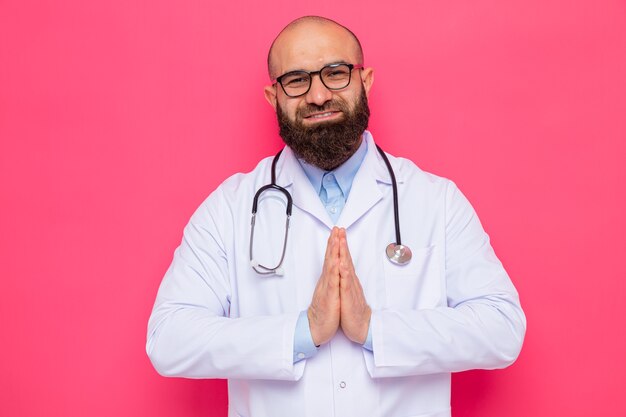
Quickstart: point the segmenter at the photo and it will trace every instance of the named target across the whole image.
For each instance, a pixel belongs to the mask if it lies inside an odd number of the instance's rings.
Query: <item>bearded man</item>
[[[384,154],[367,130],[369,111],[367,99],[374,80],[373,68],[364,67],[361,44],[350,30],[329,19],[309,16],[292,21],[276,38],[267,57],[271,83],[263,92],[276,111],[281,135],[287,146],[276,156],[262,160],[252,173],[233,175],[212,193],[192,217],[160,287],[148,329],[147,353],[159,374],[195,378],[228,378],[230,417],[333,416],[450,417],[450,374],[461,370],[502,368],[511,364],[520,353],[526,324],[515,288],[494,253],[472,207],[451,181],[423,172],[410,161]]]

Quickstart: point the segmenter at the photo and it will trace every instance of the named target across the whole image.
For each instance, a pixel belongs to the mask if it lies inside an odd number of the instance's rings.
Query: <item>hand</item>
[[[340,325],[345,335],[354,342],[362,344],[366,341],[371,317],[371,310],[366,301],[361,284],[355,272],[353,262],[347,244],[346,232],[343,228],[339,230],[339,264],[340,286],[340,298],[341,302],[340,311]]]
[[[307,312],[311,334],[314,342],[318,346],[329,341],[335,334],[339,327],[340,319],[340,278],[339,273],[340,253],[339,249],[340,243],[339,234],[339,230],[336,226],[331,232],[327,245],[322,272],[313,295],[311,304]]]

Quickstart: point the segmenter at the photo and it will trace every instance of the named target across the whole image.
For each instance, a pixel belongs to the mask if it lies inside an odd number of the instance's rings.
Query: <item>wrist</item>
[[[314,315],[310,306],[307,310],[307,317],[309,328],[309,329],[314,345],[319,348],[321,344],[319,340],[318,335],[312,323],[314,323],[314,318],[313,320]]]
[[[358,343],[362,345],[367,341],[367,337],[369,332],[370,325],[372,312],[370,307],[368,306],[367,305],[366,318],[364,324],[364,326],[361,331],[360,336]]]

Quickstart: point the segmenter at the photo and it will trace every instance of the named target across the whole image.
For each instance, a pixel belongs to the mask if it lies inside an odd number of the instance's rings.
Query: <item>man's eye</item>
[[[335,78],[339,78],[346,77],[348,74],[348,72],[344,70],[338,69],[337,70],[333,70],[327,73],[326,76],[326,77]]]
[[[286,86],[296,86],[300,85],[305,84],[309,81],[307,78],[303,76],[292,76],[285,79],[283,79],[283,84]]]

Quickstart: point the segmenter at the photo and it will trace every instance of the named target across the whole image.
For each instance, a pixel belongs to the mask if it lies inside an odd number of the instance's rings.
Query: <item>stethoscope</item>
[[[257,190],[253,200],[252,211],[250,240],[249,253],[251,266],[258,274],[270,274],[283,275],[284,271],[282,267],[286,252],[289,224],[292,211],[292,206],[293,202],[291,194],[284,188],[276,184],[276,164],[283,150],[281,149],[273,159],[271,169],[271,183],[264,186]],[[282,252],[279,262],[275,267],[269,267],[261,264],[254,259],[253,252],[253,247],[255,223],[255,219],[258,207],[258,200],[262,193],[271,189],[281,192],[287,198],[285,231]],[[397,184],[394,172],[386,155],[380,147],[376,145],[377,150],[382,157],[388,170],[392,182],[394,213],[394,218],[396,242],[392,242],[387,246],[385,251],[388,258],[392,263],[399,265],[405,265],[412,259],[412,252],[408,246],[402,245],[400,233]]]

